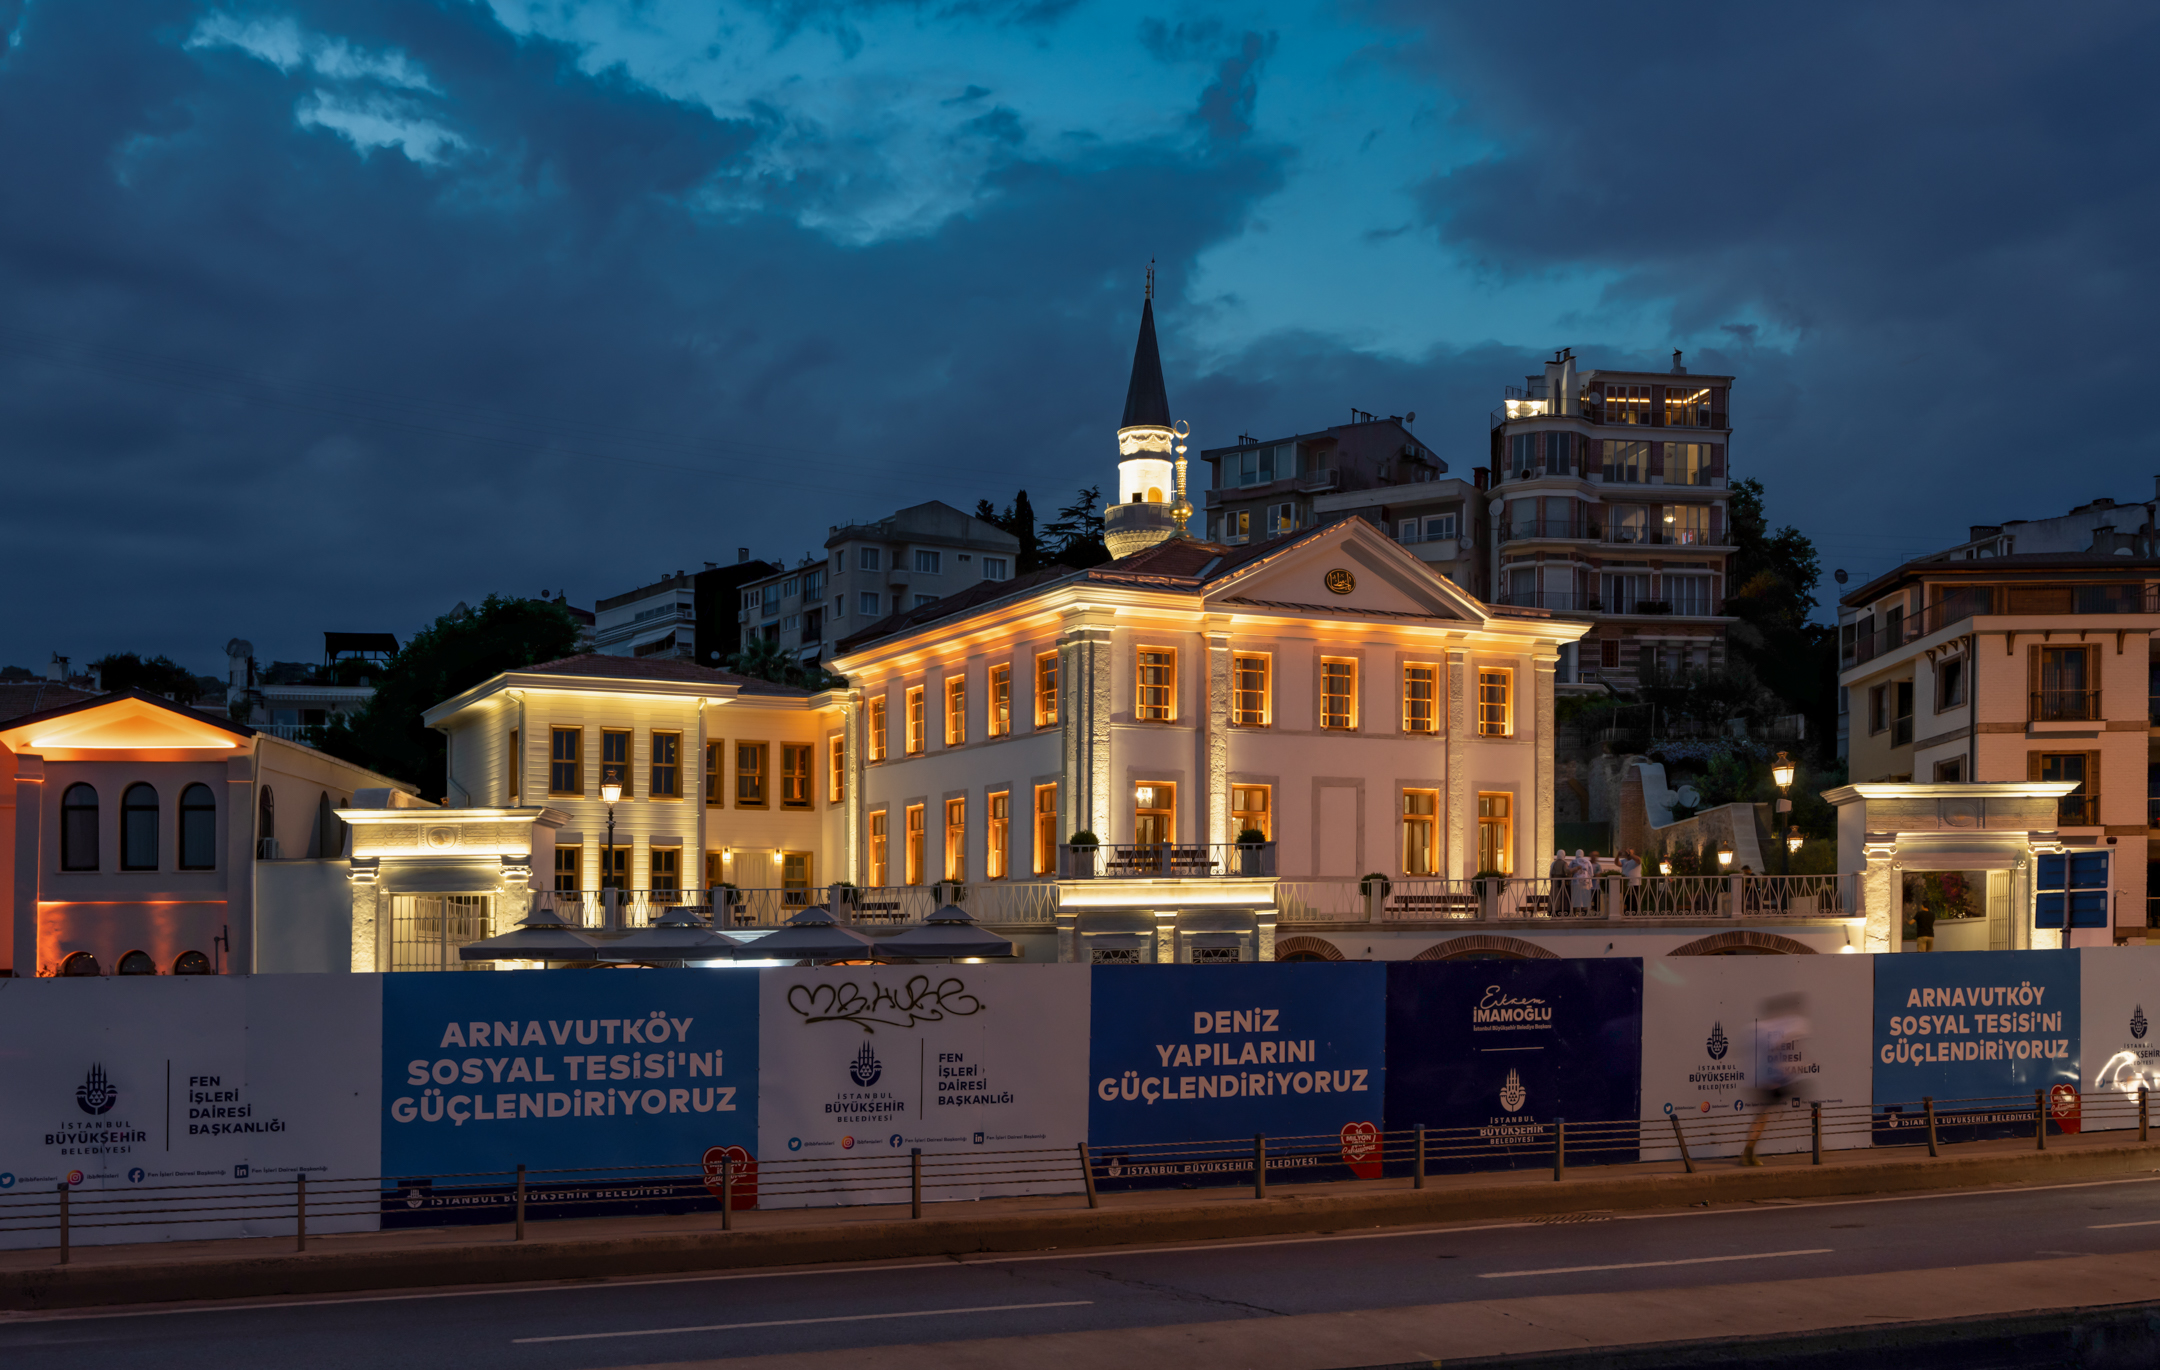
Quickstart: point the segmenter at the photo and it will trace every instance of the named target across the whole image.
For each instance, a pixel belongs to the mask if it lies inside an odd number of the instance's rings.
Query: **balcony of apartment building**
[[[1542,609],[1561,614],[1616,618],[1675,619],[1699,620],[1725,618],[1722,599],[1706,591],[1696,592],[1691,586],[1686,591],[1653,598],[1649,593],[1596,592],[1534,588],[1503,590],[1493,602],[1503,606]]]
[[[2035,631],[2048,631],[2062,619],[2160,614],[2160,585],[2131,582],[2106,583],[1958,585],[1926,587],[1937,598],[1915,613],[1901,605],[1855,617],[1841,626],[1840,670],[1848,671],[1927,641],[1954,628],[1977,629],[1971,621],[1986,618],[2049,620]],[[2098,691],[2034,691],[2035,720],[2043,718],[2039,710],[2099,710]],[[2056,721],[2082,721],[2104,717],[2099,713],[2067,713]]]

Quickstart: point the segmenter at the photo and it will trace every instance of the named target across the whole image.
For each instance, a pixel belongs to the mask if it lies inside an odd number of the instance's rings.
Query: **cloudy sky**
[[[1559,345],[1594,365],[1667,365],[1736,373],[1734,465],[1856,579],[1991,522],[2154,493],[2150,403],[2158,105],[2146,95],[2160,14],[2135,4],[1770,6],[1122,3],[1118,0],[518,0],[293,4],[0,2],[0,436],[10,487],[0,522],[13,567],[0,664],[140,650],[221,674],[223,641],[247,636],[263,658],[317,658],[322,629],[411,631],[462,598],[563,589],[580,604],[735,551],[792,560],[821,546],[826,526],[934,496],[963,506],[1025,486],[1040,511],[1114,478],[1114,440],[1146,263],[1157,260],[1170,397],[1202,445],[1338,422],[1353,409],[1405,413],[1459,475],[1484,458],[1487,411]]]

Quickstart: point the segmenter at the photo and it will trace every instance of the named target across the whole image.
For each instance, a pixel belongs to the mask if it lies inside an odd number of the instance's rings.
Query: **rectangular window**
[[[1137,785],[1134,791],[1134,841],[1139,844],[1167,844],[1175,841],[1175,785],[1167,782]]]
[[[924,750],[926,725],[924,687],[918,686],[907,689],[905,696],[905,753],[911,755],[921,754]]]
[[[964,676],[955,676],[945,680],[944,745],[952,748],[966,743],[966,682]]]
[[[556,727],[551,729],[550,793],[556,795],[578,795],[583,793],[581,754],[582,729]]]
[[[1004,879],[1008,873],[1009,829],[1009,808],[1010,796],[1007,791],[989,794],[986,801],[987,837],[985,876],[989,879]]]
[[[2110,879],[2108,851],[2040,855],[2036,863],[2035,926],[2041,928],[2104,928],[2109,926]]]
[[[781,807],[791,809],[807,809],[812,807],[813,746],[809,744],[795,744],[783,743],[781,747]]]
[[[829,782],[829,803],[840,804],[846,799],[845,738],[836,734],[829,742],[830,765]]]
[[[1566,476],[1572,474],[1573,435],[1561,432],[1547,432],[1546,437],[1546,475]]]
[[[1423,540],[1423,520],[1416,518],[1400,520],[1398,531],[1399,540],[1405,544],[1415,544]]]
[[[2036,721],[2091,720],[2099,718],[2099,690],[2088,688],[2097,676],[2088,647],[2043,647],[2035,649],[2035,684],[2030,717]]]
[[[918,886],[922,881],[924,850],[925,809],[923,805],[906,806],[904,817],[904,867],[905,883]]]
[[[2044,781],[2072,781],[2077,787],[2059,799],[2058,825],[2068,827],[2099,826],[2098,752],[2032,753],[2033,778]]]
[[[919,593],[914,596],[913,607],[922,607],[936,602],[940,596],[934,594]]]
[[[878,887],[886,886],[889,882],[887,811],[877,810],[869,814],[869,884]]]
[[[1425,518],[1424,538],[1429,541],[1451,539],[1457,537],[1457,515],[1453,514],[1433,516]]]
[[[1603,475],[1605,482],[1642,484],[1648,476],[1648,441],[1625,441],[1605,440],[1603,444]]]
[[[704,750],[704,802],[709,807],[724,807],[724,767],[725,745],[722,740],[707,741]]]
[[[632,733],[628,730],[603,729],[601,735],[602,749],[600,782],[604,786],[612,783],[622,786],[625,797],[632,797],[633,789],[629,781],[629,765]]]
[[[1512,736],[1512,669],[1481,669],[1478,673],[1478,729],[1481,736],[1503,737]]]
[[[1648,425],[1651,421],[1648,385],[1621,385],[1607,384],[1604,389],[1603,421],[1608,424],[1625,424]]]
[[[860,592],[858,597],[859,603],[859,612],[863,617],[876,618],[881,614],[881,595],[876,592]]]
[[[1965,671],[1966,663],[1963,657],[1943,661],[1936,671],[1936,711],[1939,712],[1964,705],[1966,701]]]
[[[867,727],[869,762],[882,762],[886,757],[888,743],[887,724],[887,700],[882,693],[869,700]]]
[[[866,571],[877,571],[881,569],[881,549],[876,547],[866,547],[859,548],[858,563],[859,569]]]
[[[963,883],[966,879],[966,798],[954,798],[946,801],[944,807],[945,826],[944,837],[944,880]]]
[[[1225,512],[1222,517],[1222,541],[1227,544],[1244,544],[1250,541],[1250,511],[1239,510]]]
[[[1009,579],[1009,563],[1006,558],[985,556],[982,562],[982,572],[984,580],[1001,581]]]
[[[1439,673],[1437,665],[1425,663],[1407,663],[1404,668],[1403,697],[1403,729],[1406,733],[1430,734],[1438,732],[1438,685]]]
[[[1888,687],[1881,685],[1870,687],[1868,694],[1868,730],[1871,735],[1886,731],[1889,725],[1888,716]]]
[[[1664,482],[1668,485],[1706,485],[1709,481],[1709,445],[1702,443],[1665,443],[1664,448]]]
[[[631,851],[629,846],[603,847],[599,851],[601,859],[601,875],[600,888],[607,889],[624,890],[629,888],[627,881]]]
[[[1896,682],[1893,686],[1894,708],[1891,730],[1891,746],[1909,745],[1913,739],[1914,683],[1910,679]]]
[[[723,851],[709,850],[704,853],[703,868],[703,888],[709,891],[727,882],[725,869],[726,859]]]
[[[1672,614],[1683,616],[1705,616],[1711,612],[1710,577],[1700,575],[1668,575],[1664,583],[1665,599]]]
[[[762,586],[761,607],[762,615],[768,617],[778,616],[780,600],[780,585],[775,582]]]
[[[1144,721],[1175,721],[1176,655],[1174,648],[1141,648],[1136,651],[1137,678],[1134,717]]]
[[[1035,659],[1035,725],[1039,728],[1053,726],[1059,722],[1059,670],[1057,652],[1039,653]]]
[[[1437,790],[1410,789],[1402,791],[1402,870],[1405,875],[1430,876],[1438,872]]]
[[[1271,658],[1264,654],[1238,654],[1233,657],[1231,722],[1238,727],[1268,727],[1270,722],[1270,678]]]
[[[1965,780],[1964,769],[1965,757],[1956,757],[1934,763],[1933,780],[1939,783],[1960,783]]]
[[[649,852],[649,890],[675,892],[680,890],[680,848],[653,847]]]
[[[1711,390],[1706,387],[1667,386],[1664,395],[1664,422],[1667,427],[1695,427],[1706,428],[1711,426]]]
[[[1329,730],[1354,730],[1357,726],[1357,662],[1353,660],[1324,658],[1321,663],[1320,727]]]
[[[811,874],[811,854],[806,852],[783,851],[780,864],[783,907],[803,908],[809,905],[809,885]]]
[[[1671,545],[1699,546],[1710,544],[1709,506],[1698,504],[1664,505],[1663,516],[1664,541]]]
[[[737,763],[736,767],[737,807],[751,807],[762,808],[767,806],[767,743],[738,742],[736,749]]]
[[[574,893],[581,890],[580,873],[582,849],[576,846],[559,846],[554,849],[553,878],[553,890],[557,893]]]
[[[1248,831],[1258,831],[1264,840],[1272,840],[1271,786],[1262,785],[1234,785],[1231,790],[1232,825],[1239,837]]]
[[[520,748],[520,732],[516,728],[508,732],[505,762],[505,788],[508,806],[519,807],[522,794],[521,778],[522,768],[522,756]]]
[[[988,676],[989,692],[986,731],[991,737],[1005,736],[1011,731],[1011,668],[1008,663],[990,667]]]
[[[1504,792],[1480,792],[1478,796],[1479,848],[1479,871],[1512,874],[1513,833],[1512,824],[1512,794]]]
[[[913,559],[914,569],[917,573],[941,574],[941,553],[934,550],[915,550]]]
[[[653,731],[650,738],[651,754],[649,773],[649,797],[656,799],[680,799],[680,752],[681,738],[678,732]]]
[[[1057,831],[1057,786],[1052,784],[1036,786],[1034,790],[1032,871],[1038,875],[1052,875],[1056,873],[1059,838]]]

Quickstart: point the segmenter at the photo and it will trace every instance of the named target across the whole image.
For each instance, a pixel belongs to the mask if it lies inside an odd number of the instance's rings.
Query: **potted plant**
[[[935,898],[940,905],[963,903],[967,896],[967,888],[964,882],[948,880],[935,883]]]
[[[1268,840],[1265,834],[1256,828],[1248,827],[1241,830],[1236,837],[1239,873],[1248,876],[1263,876],[1271,873],[1267,868],[1267,848]]]
[[[841,909],[854,910],[861,902],[861,889],[852,882],[843,880],[833,883],[829,888],[829,897],[832,907],[837,911]]]
[[[1472,889],[1480,904],[1481,918],[1488,920],[1497,917],[1500,900],[1506,888],[1509,878],[1505,872],[1487,869],[1479,871],[1473,876]]]
[[[1072,834],[1067,845],[1066,874],[1068,878],[1091,878],[1095,875],[1097,851],[1100,845],[1097,835],[1088,830],[1079,830]]]

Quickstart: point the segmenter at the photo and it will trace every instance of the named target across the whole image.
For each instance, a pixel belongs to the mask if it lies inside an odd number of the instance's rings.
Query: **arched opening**
[[[178,865],[181,870],[210,870],[216,868],[216,808],[214,795],[208,786],[198,783],[187,786],[180,799],[179,821]]]
[[[137,949],[128,952],[122,956],[117,965],[115,974],[123,976],[136,975],[154,975],[158,973],[154,960],[144,951]]]
[[[1279,962],[1339,962],[1345,959],[1339,948],[1321,938],[1305,935],[1277,939],[1274,958]]]
[[[157,870],[158,866],[158,801],[155,789],[147,783],[136,783],[123,792],[121,869],[131,871]]]
[[[1817,955],[1817,948],[1788,937],[1749,930],[1734,930],[1704,937],[1674,948],[1668,956],[1745,955]]]
[[[209,957],[203,953],[191,950],[183,953],[175,960],[172,973],[176,975],[208,975],[212,973],[212,964]]]
[[[1501,959],[1558,959],[1557,953],[1536,944],[1514,937],[1485,934],[1458,937],[1437,943],[1412,957],[1412,961],[1439,961]]]
[[[61,814],[61,870],[86,871],[99,869],[98,845],[99,803],[95,789],[87,784],[78,783],[70,786],[63,795]]]
[[[1162,489],[1150,486],[1146,493],[1146,501],[1150,503],[1165,503]]]
[[[257,857],[264,859],[274,859],[276,835],[274,792],[266,785],[260,793],[258,805]]]
[[[86,951],[79,951],[69,955],[63,960],[59,972],[60,976],[75,977],[94,977],[102,975],[102,970],[94,955]]]

